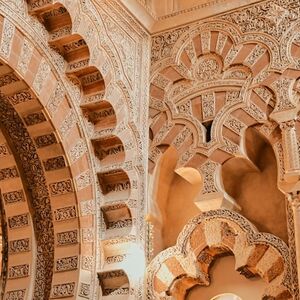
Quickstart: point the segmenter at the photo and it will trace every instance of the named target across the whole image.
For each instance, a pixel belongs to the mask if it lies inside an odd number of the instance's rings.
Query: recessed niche
[[[129,282],[128,278],[126,274],[123,270],[115,270],[111,271],[98,273],[98,277],[100,286],[101,286],[102,296],[109,296],[124,295],[129,294],[130,288]]]
[[[94,124],[96,129],[100,130],[109,129],[114,129],[116,125],[117,121],[114,109],[108,101],[102,100],[102,101],[95,103],[85,104],[87,105],[82,106],[83,113],[84,113],[90,122]]]
[[[111,200],[118,199],[124,199],[129,197],[131,185],[130,182],[128,175],[122,170],[120,169],[112,171],[103,173],[99,173],[97,174],[99,183],[103,194],[110,198]]]
[[[107,229],[118,229],[132,226],[132,218],[130,210],[126,204],[124,203],[120,203],[118,204],[103,206],[101,209],[105,223]]]
[[[125,157],[124,147],[122,141],[116,136],[110,135],[110,136],[102,138],[92,140],[92,144],[94,149],[95,154],[102,164],[107,164],[120,162],[124,161]]]

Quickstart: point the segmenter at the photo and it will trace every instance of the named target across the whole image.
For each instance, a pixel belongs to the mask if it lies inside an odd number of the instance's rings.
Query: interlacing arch
[[[178,238],[176,245],[163,251],[152,261],[148,267],[148,286],[149,290],[148,295],[149,299],[168,299],[170,295],[175,299],[179,300],[184,299],[189,289],[197,285],[202,286],[206,286],[210,284],[210,267],[216,259],[225,255],[233,255],[235,258],[235,269],[248,278],[259,276],[268,284],[262,299],[292,299],[292,294],[291,285],[288,267],[289,261],[289,254],[288,247],[278,238],[270,234],[263,233],[259,233],[249,221],[237,213],[225,209],[221,209],[204,213],[193,219],[185,226]]]
[[[164,145],[174,145],[179,154],[178,167],[186,166],[197,168],[202,174],[204,178],[204,185],[203,194],[210,194],[212,183],[214,192],[224,193],[221,182],[220,167],[225,161],[233,157],[241,157],[248,158],[244,145],[244,133],[246,129],[257,124],[262,126],[256,126],[272,145],[277,157],[279,169],[279,174],[283,173],[281,155],[278,150],[281,146],[277,136],[271,134],[279,129],[277,123],[272,120],[273,116],[279,110],[278,103],[283,102],[283,93],[289,94],[297,88],[290,85],[295,81],[291,78],[298,72],[289,69],[281,75],[278,71],[280,67],[280,61],[287,61],[281,58],[276,41],[266,36],[262,37],[256,34],[241,34],[237,28],[231,24],[217,20],[196,25],[186,32],[179,32],[176,42],[167,48],[162,49],[162,59],[153,58],[150,92],[150,122],[151,136],[149,152],[149,171],[152,172],[163,153]],[[215,178],[214,182],[205,179],[212,171]],[[231,207],[233,200],[226,196],[228,201],[228,207]],[[280,175],[278,182],[283,181]]]

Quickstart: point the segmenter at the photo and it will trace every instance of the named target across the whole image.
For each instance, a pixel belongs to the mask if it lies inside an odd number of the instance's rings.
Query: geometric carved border
[[[196,285],[202,285],[206,286],[210,284],[209,275],[209,270],[212,262],[217,258],[223,255],[235,255],[236,267],[240,273],[248,278],[258,275],[269,284],[264,293],[263,299],[278,299],[291,299],[293,294],[289,269],[289,250],[286,244],[281,240],[271,234],[263,233],[259,233],[256,229],[247,219],[235,212],[223,209],[206,212],[191,220],[184,228],[178,238],[176,245],[163,251],[152,261],[148,267],[148,293],[149,299],[164,299],[165,296],[169,295],[185,297],[186,291]]]
[[[49,298],[52,279],[54,261],[54,235],[50,199],[42,164],[40,160],[35,146],[30,136],[21,119],[13,107],[3,95],[0,98],[0,125],[13,144],[13,148],[20,160],[21,168],[25,175],[24,177],[30,187],[31,204],[34,210],[33,218],[33,222],[36,234],[37,244],[37,265],[36,267],[34,297],[39,298]]]

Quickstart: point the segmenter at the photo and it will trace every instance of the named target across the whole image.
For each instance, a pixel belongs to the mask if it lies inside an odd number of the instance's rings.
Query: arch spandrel
[[[253,170],[248,172],[257,172],[259,168],[252,159],[246,144],[246,132],[248,128],[254,128],[272,145],[277,163],[274,187],[277,191],[271,195],[277,198],[270,205],[280,200],[280,210],[284,216],[286,205],[289,211],[281,221],[288,224],[288,232],[277,233],[289,243],[292,261],[296,260],[294,233],[290,225],[293,218],[297,218],[298,196],[289,194],[293,190],[298,190],[299,158],[298,120],[299,98],[297,84],[299,76],[298,71],[299,50],[297,29],[299,10],[299,4],[279,1],[266,1],[255,5],[251,5],[229,13],[153,35],[152,51],[150,101],[150,118],[151,137],[149,151],[149,171],[152,176],[164,153],[163,147],[172,146],[179,139],[184,139],[185,148],[180,154],[177,164],[181,167],[192,167],[200,170],[203,177],[204,187],[197,203],[203,212],[220,207],[225,207],[236,202],[232,195],[227,195],[220,171],[223,164],[243,158],[243,162]],[[182,130],[175,133],[179,121],[193,133],[185,137]],[[187,289],[189,279],[180,284],[174,281],[170,289],[180,290],[184,285]],[[222,100],[218,95],[222,90],[230,95],[231,105]],[[233,205],[229,209],[237,210],[243,215],[243,206]],[[236,180],[243,181],[243,176],[235,169]],[[289,272],[294,273],[292,286],[297,286],[296,277],[292,267]],[[203,76],[199,73],[199,69],[205,70]],[[238,94],[228,93],[234,89]],[[207,67],[202,66],[206,58]],[[260,157],[268,162],[268,157]],[[293,205],[294,213],[290,213]],[[288,297],[283,293],[280,297]],[[204,140],[209,138],[209,144]],[[286,203],[287,196],[290,201]],[[258,205],[257,210],[262,208]],[[162,286],[162,282],[157,283]]]

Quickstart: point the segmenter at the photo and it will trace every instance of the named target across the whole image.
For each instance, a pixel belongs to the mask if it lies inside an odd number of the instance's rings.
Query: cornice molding
[[[172,28],[176,27],[199,20],[211,17],[217,15],[246,6],[256,3],[263,2],[260,0],[208,0],[198,5],[182,10],[176,11],[172,13],[161,16],[156,16],[149,6],[145,1],[141,0],[119,0],[131,14],[147,29],[149,33],[153,34],[171,29]]]

